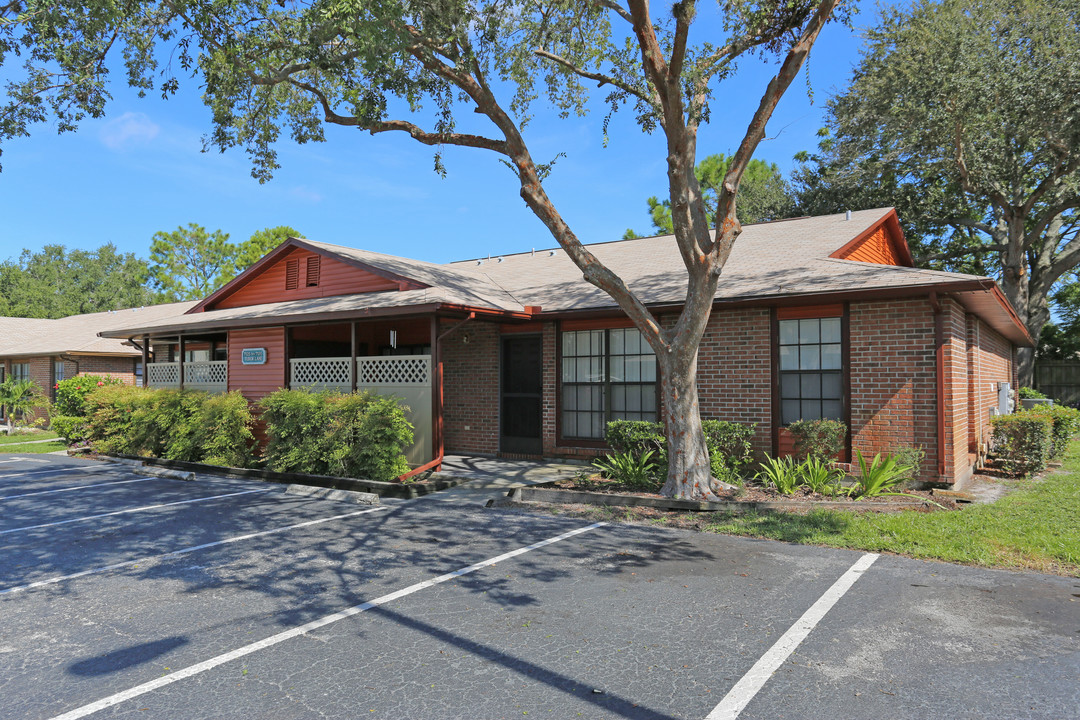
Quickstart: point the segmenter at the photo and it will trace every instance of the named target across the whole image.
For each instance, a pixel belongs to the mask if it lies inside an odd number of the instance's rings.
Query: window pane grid
[[[606,422],[612,420],[655,420],[657,415],[656,388],[656,360],[649,346],[634,328],[562,332],[562,352],[561,375],[562,382],[561,435],[568,438],[603,439]]]
[[[810,318],[795,320],[780,320],[779,325],[779,354],[781,422],[785,426],[797,420],[842,419],[843,396],[841,328],[841,318]]]

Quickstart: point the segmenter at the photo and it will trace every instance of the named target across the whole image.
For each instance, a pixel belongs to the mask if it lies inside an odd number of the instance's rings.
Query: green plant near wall
[[[76,417],[85,417],[88,413],[86,397],[98,388],[108,385],[123,385],[122,381],[109,376],[91,375],[81,375],[56,382],[55,387],[55,399],[52,412],[57,415]]]
[[[791,495],[799,488],[802,481],[797,461],[791,456],[776,458],[766,457],[755,476],[757,480],[767,487],[771,486],[783,495]]]
[[[1020,387],[1017,392],[1019,398],[1024,399],[1047,399],[1047,396],[1041,392],[1031,387]]]
[[[844,472],[831,463],[814,457],[807,457],[796,469],[800,484],[816,494],[835,496],[842,492],[841,482],[844,478]]]
[[[1028,411],[993,417],[991,423],[993,430],[993,452],[1000,462],[1003,470],[1008,473],[1026,476],[1043,470],[1047,465],[1053,449],[1053,421],[1046,415]]]
[[[753,450],[752,441],[756,425],[708,419],[701,421],[710,458],[711,473],[714,478],[732,484],[738,484],[742,481],[753,461]]]
[[[28,413],[36,409],[48,406],[48,400],[38,385],[34,381],[23,379],[17,379],[9,377],[0,386],[0,406],[5,408],[8,435],[14,431],[15,417],[24,417]]]
[[[790,423],[787,427],[788,432],[793,436],[796,454],[801,458],[813,457],[824,461],[831,460],[843,451],[848,430],[846,424],[837,420],[819,419],[817,420],[800,420]]]
[[[1051,431],[1052,443],[1050,454],[1052,458],[1058,458],[1062,456],[1070,441],[1080,430],[1080,410],[1066,406],[1043,404],[1034,407],[1024,412],[1049,419],[1052,425]]]
[[[635,490],[653,492],[658,491],[662,483],[656,479],[656,469],[657,463],[653,461],[654,451],[648,450],[641,455],[635,455],[629,452],[622,452],[611,454],[593,461],[592,465],[598,469],[604,476]]]

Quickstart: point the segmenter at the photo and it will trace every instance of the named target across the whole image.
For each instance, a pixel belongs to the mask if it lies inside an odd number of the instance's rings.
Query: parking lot
[[[138,469],[69,458],[0,455],[0,716],[14,718],[522,718],[1080,718],[1080,579],[987,570],[641,526],[591,524],[570,518],[486,508],[467,492],[367,506],[287,495],[280,486],[205,476],[191,482],[138,475]]]

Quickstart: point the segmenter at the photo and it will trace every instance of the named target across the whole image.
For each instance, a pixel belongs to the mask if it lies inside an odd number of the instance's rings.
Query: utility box
[[[1011,382],[998,382],[997,405],[998,414],[1004,415],[1012,412],[1010,393],[1011,389]]]

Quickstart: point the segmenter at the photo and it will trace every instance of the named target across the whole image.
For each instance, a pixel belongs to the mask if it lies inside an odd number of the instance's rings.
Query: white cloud
[[[106,123],[100,131],[99,138],[104,145],[113,150],[124,150],[130,147],[147,144],[158,135],[160,128],[146,114],[134,112],[125,112],[124,114]]]

